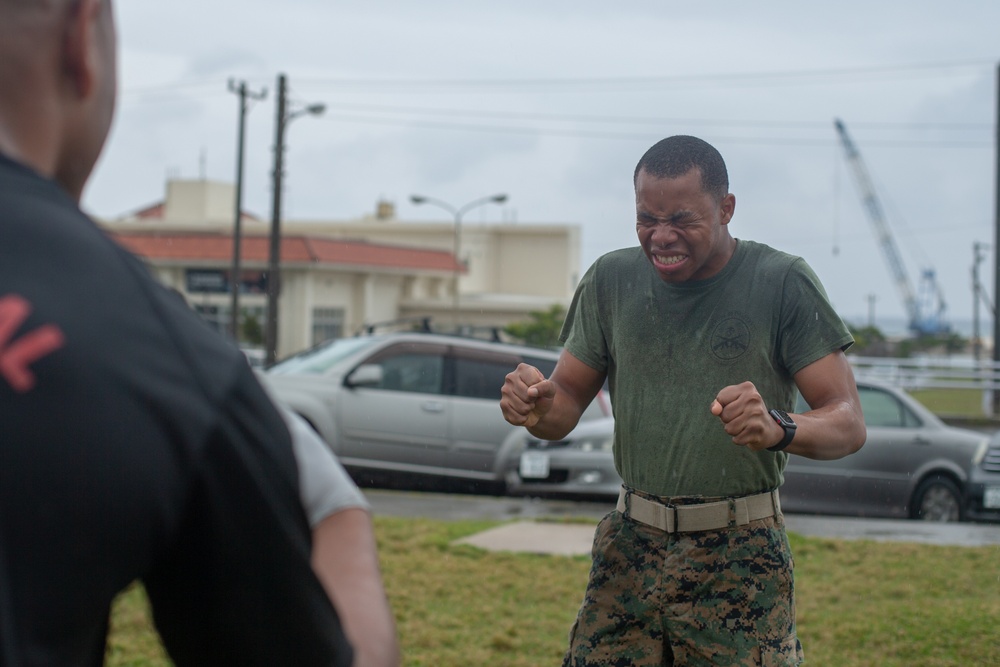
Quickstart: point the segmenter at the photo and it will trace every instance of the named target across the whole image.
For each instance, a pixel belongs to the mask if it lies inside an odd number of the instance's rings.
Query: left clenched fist
[[[724,426],[726,433],[730,435],[734,444],[747,447],[754,451],[761,451],[778,443],[784,437],[784,430],[771,418],[763,399],[752,382],[747,381],[740,384],[727,386],[720,390],[710,408],[713,415],[719,417]]]

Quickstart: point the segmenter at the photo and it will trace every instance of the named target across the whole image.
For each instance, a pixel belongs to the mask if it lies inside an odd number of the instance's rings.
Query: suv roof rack
[[[372,335],[380,332],[387,331],[395,332],[402,331],[413,331],[425,333],[432,332],[430,321],[431,317],[410,317],[365,324],[356,332],[355,336],[366,335]]]
[[[451,329],[438,328],[433,326],[431,317],[425,316],[423,317],[409,317],[366,324],[361,327],[355,335],[371,335],[383,332],[400,332],[400,331],[449,335],[465,338],[472,338],[494,342],[508,342],[502,335],[502,328],[495,326],[471,325],[459,325]]]

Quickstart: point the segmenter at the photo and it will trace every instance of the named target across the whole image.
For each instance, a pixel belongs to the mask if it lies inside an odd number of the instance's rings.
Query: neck
[[[40,104],[28,109],[0,109],[0,151],[8,157],[24,164],[48,177],[54,177],[58,156],[58,144],[61,131],[57,123],[51,122],[53,118],[52,114]]]

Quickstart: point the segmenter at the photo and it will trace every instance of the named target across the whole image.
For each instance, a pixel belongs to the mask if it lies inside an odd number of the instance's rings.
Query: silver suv
[[[260,375],[274,398],[305,418],[330,446],[345,467],[411,473],[504,483],[502,464],[520,429],[505,422],[499,406],[500,392],[506,375],[522,361],[537,367],[548,377],[557,363],[558,351],[435,333],[408,332],[337,339],[283,361]],[[610,415],[608,398],[603,391],[585,412],[584,421]]]

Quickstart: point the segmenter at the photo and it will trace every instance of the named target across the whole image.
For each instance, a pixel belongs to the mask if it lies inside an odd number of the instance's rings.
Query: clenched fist
[[[712,414],[720,418],[727,433],[731,436],[734,444],[747,447],[754,451],[761,451],[778,443],[784,437],[784,431],[769,414],[763,399],[752,382],[747,381],[740,384],[724,387],[717,395],[710,408]]]
[[[556,390],[555,385],[536,368],[522,362],[517,368],[506,376],[501,392],[500,406],[504,417],[509,423],[517,426],[534,427],[551,409]]]

